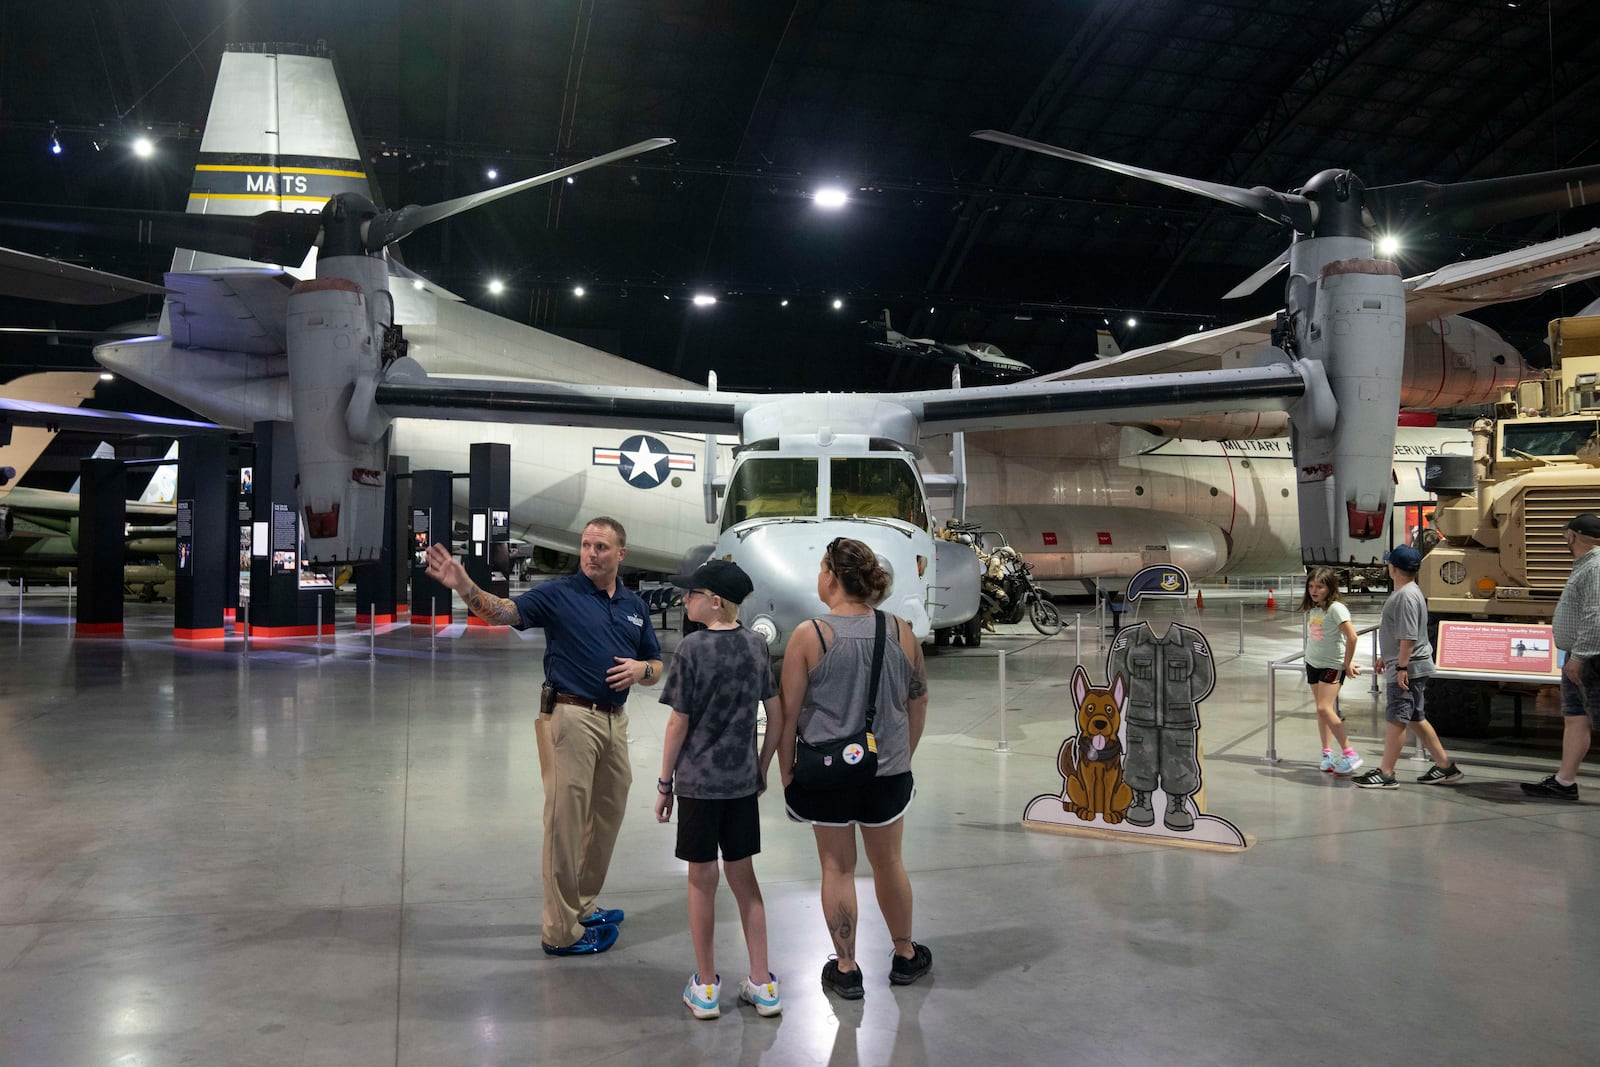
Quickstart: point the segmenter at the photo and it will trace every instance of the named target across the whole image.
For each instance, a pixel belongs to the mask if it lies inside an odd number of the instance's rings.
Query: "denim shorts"
[[[1563,675],[1561,683],[1561,704],[1563,716],[1575,717],[1587,714],[1592,728],[1600,728],[1600,657],[1593,657],[1586,660],[1580,671],[1582,685],[1574,684]]]
[[[1388,722],[1401,724],[1425,721],[1425,691],[1428,678],[1424,676],[1410,679],[1408,689],[1402,689],[1396,680],[1388,681],[1386,687],[1386,702],[1385,717]]]

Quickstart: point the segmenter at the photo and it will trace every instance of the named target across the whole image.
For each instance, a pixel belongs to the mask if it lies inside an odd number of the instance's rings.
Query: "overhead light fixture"
[[[843,303],[842,299],[836,298],[832,302],[832,306],[834,310],[839,310],[843,308]]]
[[[494,181],[498,179],[498,172],[496,168],[491,167],[486,170],[486,178],[490,181]]]
[[[488,288],[491,295],[499,295],[503,293],[505,287],[501,279],[496,278],[489,281]]]
[[[102,372],[99,376],[99,381],[109,382],[115,380],[115,375],[109,372]]]
[[[1394,257],[1400,250],[1400,242],[1397,236],[1390,234],[1379,237],[1378,242],[1378,253],[1385,257]]]
[[[830,209],[840,209],[847,203],[847,195],[842,188],[834,186],[825,186],[817,189],[813,195],[814,202],[819,208]]]
[[[931,306],[928,308],[928,312],[931,314],[935,313],[935,307]]]
[[[1138,324],[1138,320],[1135,318],[1130,316],[1125,321],[1125,325],[1130,328],[1135,328]]]
[[[780,300],[780,307],[787,307],[789,303],[789,299],[785,298]]]
[[[714,295],[703,293],[697,293],[692,298],[693,304],[698,307],[707,307],[717,304],[717,299]]]
[[[132,149],[135,155],[143,159],[149,158],[153,155],[154,149],[154,144],[149,137],[139,136],[132,142]]]
[[[586,292],[585,288],[580,285],[573,287],[573,295],[580,298],[584,297]]]
[[[575,184],[575,176],[568,176],[566,179],[566,183],[570,185]]]
[[[61,155],[63,150],[59,140],[58,131],[53,129],[49,143],[49,150],[52,155]]]
[[[424,290],[425,285],[422,279],[413,279],[412,285],[415,290]]]

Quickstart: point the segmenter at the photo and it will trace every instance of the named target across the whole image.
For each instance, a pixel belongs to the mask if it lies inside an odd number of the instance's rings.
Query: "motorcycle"
[[[982,579],[980,591],[980,616],[986,627],[992,629],[994,623],[1009,624],[1020,622],[1025,615],[1039,633],[1049,636],[1060,632],[1063,627],[1061,616],[1048,595],[1033,580],[1031,566],[1010,545],[1002,543],[989,557]]]

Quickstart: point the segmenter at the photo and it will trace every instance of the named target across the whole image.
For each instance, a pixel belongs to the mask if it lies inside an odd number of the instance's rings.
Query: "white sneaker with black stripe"
[[[1363,774],[1355,776],[1350,779],[1357,787],[1367,789],[1398,789],[1398,782],[1396,777],[1384,774],[1379,768],[1374,767]]]
[[[1463,773],[1453,761],[1448,767],[1433,766],[1416,780],[1419,784],[1440,785],[1451,785],[1458,784],[1464,777]]]

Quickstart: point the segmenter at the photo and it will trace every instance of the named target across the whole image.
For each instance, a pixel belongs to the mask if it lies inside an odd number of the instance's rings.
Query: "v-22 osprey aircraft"
[[[1348,486],[1388,482],[1389,449],[1376,458],[1338,446],[1339,389],[1382,406],[1392,429],[1404,299],[1397,280],[1368,286],[1366,268],[1324,271],[1333,294],[1294,303],[1301,329],[1357,326],[1364,355],[1359,367],[1316,358],[1312,345],[1263,367],[879,395],[764,395],[658,388],[634,365],[461,305],[400,265],[388,247],[414,229],[571,172],[668,143],[660,140],[445,204],[383,212],[371,203],[352,133],[317,109],[339,96],[328,59],[274,48],[234,48],[224,57],[187,214],[138,212],[145,239],[182,245],[166,284],[175,291],[152,338],[98,347],[99,362],[228,426],[275,420],[295,422],[308,550],[317,562],[370,560],[378,553],[383,465],[395,420],[448,418],[741,435],[746,447],[726,479],[711,473],[705,501],[709,513],[723,488],[723,530],[712,552],[739,560],[757,582],[753,618],[777,645],[800,619],[815,612],[814,565],[828,539],[846,533],[868,540],[896,575],[888,607],[906,616],[921,634],[968,617],[976,604],[977,568],[970,551],[946,553],[931,535],[926,495],[914,463],[922,434],[1123,420],[1157,409],[1176,417],[1251,409],[1294,410],[1296,427],[1331,442],[1307,468],[1323,473],[1375,465],[1382,476],[1352,474]],[[1302,495],[1302,541],[1324,557],[1371,563],[1378,553],[1371,522],[1363,518],[1352,538],[1332,505],[1308,508]],[[533,375],[584,361],[594,367],[593,380],[647,382],[647,387],[566,385],[548,381],[489,381],[464,375]],[[930,481],[960,512],[966,482],[958,448],[951,473]],[[779,514],[797,493],[803,510],[808,489],[815,502],[804,514]],[[760,465],[768,459],[788,465],[787,483]],[[1385,491],[1356,511],[1387,508]],[[301,263],[288,271],[244,262]]]

